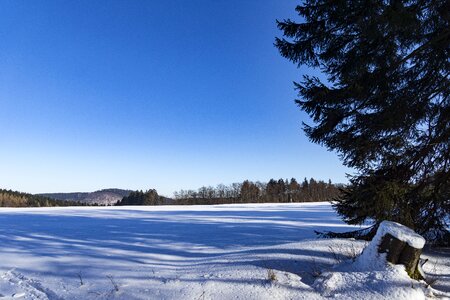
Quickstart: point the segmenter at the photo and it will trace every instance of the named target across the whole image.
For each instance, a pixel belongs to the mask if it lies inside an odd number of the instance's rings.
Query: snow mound
[[[398,223],[389,221],[383,221],[378,228],[377,233],[374,240],[380,241],[383,236],[387,234],[390,234],[396,238],[407,243],[410,246],[417,249],[422,249],[425,244],[425,239],[420,235],[416,233],[411,229]]]
[[[377,299],[418,300],[425,299],[424,289],[422,284],[409,278],[403,266],[399,265],[388,265],[382,270],[368,271],[355,261],[355,263],[345,263],[336,267],[333,271],[325,273],[315,281],[314,286],[323,296],[328,297],[333,296],[340,299],[362,299],[366,300]]]
[[[362,254],[353,261],[348,261],[335,267],[332,271],[324,273],[314,284],[315,288],[325,296],[334,296],[340,299],[397,299],[414,300],[425,299],[424,286],[423,284],[410,278],[407,273],[403,265],[394,265],[387,262],[385,258],[386,253],[378,254],[378,248],[384,235],[389,234],[407,243],[411,246],[417,248],[422,248],[426,241],[412,230],[404,226],[394,222],[384,221],[380,225],[376,235],[364,250]]]

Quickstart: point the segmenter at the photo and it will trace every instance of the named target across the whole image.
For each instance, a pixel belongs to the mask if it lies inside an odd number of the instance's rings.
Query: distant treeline
[[[84,206],[87,204],[76,201],[71,201],[57,200],[46,197],[45,196],[35,195],[10,190],[0,189],[0,207],[38,207],[61,206]]]
[[[254,182],[246,180],[241,183],[235,183],[228,185],[220,184],[215,187],[210,186],[206,187],[202,187],[197,190],[182,190],[174,193],[174,199],[159,196],[155,189],[135,191],[124,197],[115,204],[116,206],[129,205],[198,205],[221,204],[246,203],[281,203],[298,202],[331,201],[340,195],[341,191],[342,185],[311,179],[304,179],[302,183],[298,183],[296,179],[286,180],[281,179],[277,180],[271,179],[268,183]],[[8,190],[0,189],[0,207],[37,207],[60,206],[96,206],[99,204],[87,204],[79,201],[59,200],[40,195],[35,195]]]
[[[301,202],[326,201],[330,201],[340,195],[340,189],[344,186],[331,183],[331,181],[325,182],[312,179],[308,180],[305,178],[302,183],[298,183],[296,179],[292,178],[291,180],[285,180],[281,179],[277,180],[271,179],[268,183],[252,182],[247,180],[241,183],[234,183],[230,185],[225,185],[221,184],[216,187],[202,187],[197,190],[183,190],[174,193],[175,200],[175,204],[182,205],[213,204],[252,203],[278,203]]]

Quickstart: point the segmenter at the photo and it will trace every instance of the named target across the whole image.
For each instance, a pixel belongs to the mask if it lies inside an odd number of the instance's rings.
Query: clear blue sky
[[[298,1],[224,1],[183,1],[129,1],[37,1],[3,0],[0,4],[0,173],[0,187],[34,193],[45,192],[90,191],[111,187],[138,189],[156,188],[160,194],[171,196],[174,190],[196,188],[205,185],[228,184],[246,179],[265,181],[271,178],[309,177],[346,183],[345,173],[350,171],[343,167],[336,154],[309,142],[301,129],[301,121],[310,122],[307,116],[296,107],[292,81],[300,79],[307,69],[299,69],[279,55],[273,44],[275,36],[280,36],[274,20],[296,16],[294,9]]]

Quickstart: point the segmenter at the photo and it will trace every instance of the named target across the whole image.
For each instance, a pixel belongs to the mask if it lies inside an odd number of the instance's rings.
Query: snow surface
[[[343,299],[422,299],[426,296],[445,297],[446,293],[424,288],[424,284],[409,279],[402,267],[381,265],[376,268],[365,268],[359,260],[346,260],[359,254],[366,245],[360,241],[337,239],[317,239],[313,230],[346,231],[356,229],[341,221],[328,203],[260,204],[201,206],[29,208],[0,208],[0,299],[240,299],[321,299],[332,297]],[[424,271],[435,276],[437,286],[442,290],[449,290],[450,259],[447,254],[429,252],[426,256],[434,263],[426,263]]]

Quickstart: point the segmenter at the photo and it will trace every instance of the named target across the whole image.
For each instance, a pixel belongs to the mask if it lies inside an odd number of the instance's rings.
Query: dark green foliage
[[[131,192],[128,196],[124,197],[121,201],[118,201],[115,205],[119,206],[124,205],[158,205],[162,204],[162,198],[160,197],[155,189],[151,189],[145,192],[141,191],[139,191]]]
[[[376,224],[363,229],[353,231],[345,232],[339,232],[339,233],[328,231],[323,232],[319,231],[314,231],[319,237],[326,238],[354,238],[368,241],[372,240],[378,229],[379,225],[378,223]]]
[[[447,224],[450,208],[450,42],[450,1],[356,1],[306,0],[303,5],[296,7],[297,12],[305,19],[301,24],[288,20],[277,22],[286,39],[276,39],[276,45],[282,55],[296,64],[319,68],[326,77],[324,81],[316,77],[304,76],[303,81],[295,84],[301,98],[297,103],[314,121],[314,126],[304,124],[304,130],[311,140],[339,153],[345,165],[355,168],[358,172],[351,180],[351,186],[336,204],[337,211],[350,223],[360,223],[370,217],[379,222],[385,219],[397,221],[413,228],[430,239],[448,236]]]
[[[70,201],[58,200],[52,199],[48,197],[38,195],[34,195],[10,190],[0,189],[0,207],[37,207],[60,206],[83,206],[87,204],[76,201]]]

